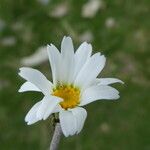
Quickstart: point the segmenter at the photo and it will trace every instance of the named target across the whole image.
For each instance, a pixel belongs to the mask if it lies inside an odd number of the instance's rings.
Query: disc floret
[[[80,100],[80,92],[79,88],[75,87],[72,85],[58,85],[54,90],[53,88],[53,93],[52,95],[62,98],[63,100],[64,101],[60,102],[61,107],[65,109],[66,110],[70,108],[74,108],[75,107],[79,104]]]

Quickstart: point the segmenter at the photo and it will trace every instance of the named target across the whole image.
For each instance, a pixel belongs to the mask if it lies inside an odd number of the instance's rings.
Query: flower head
[[[19,92],[33,91],[42,92],[44,96],[42,100],[36,103],[31,109],[26,116],[25,119],[28,125],[32,124],[40,120],[44,120],[48,118],[52,113],[59,113],[59,117],[60,123],[63,133],[66,137],[70,135],[78,134],[82,130],[87,114],[86,110],[82,106],[86,105],[94,101],[98,100],[107,99],[105,100],[118,99],[119,97],[119,92],[114,88],[108,85],[117,82],[123,83],[121,80],[113,78],[97,78],[98,74],[101,72],[104,67],[106,59],[104,56],[99,53],[92,55],[92,45],[85,42],[80,45],[78,49],[74,53],[74,49],[71,37],[64,37],[61,44],[61,52],[52,44],[47,46],[47,50],[50,62],[52,72],[53,82],[50,82],[42,73],[35,69],[24,67],[20,68],[19,75],[27,81],[23,84],[19,90]]]

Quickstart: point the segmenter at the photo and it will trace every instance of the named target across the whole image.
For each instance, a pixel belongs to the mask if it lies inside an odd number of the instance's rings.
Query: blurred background
[[[105,54],[107,58],[107,62],[106,66],[99,77],[116,77],[124,81],[124,85],[118,84],[114,85],[120,92],[121,98],[117,101],[97,101],[87,106],[88,116],[84,127],[82,131],[79,135],[67,138],[62,138],[60,145],[60,150],[150,150],[150,98],[149,94],[150,86],[150,53],[147,46],[150,42],[150,31],[149,33],[150,23],[149,16],[150,4],[150,0],[59,0],[0,0],[0,150],[44,150],[48,149],[52,134],[53,128],[51,124],[51,119],[39,122],[31,126],[27,126],[24,120],[26,114],[35,102],[39,101],[42,97],[42,94],[32,92],[21,94],[17,92],[20,86],[24,81],[18,75],[18,69],[22,66],[29,66],[38,69],[42,72],[51,80],[51,73],[45,47],[48,44],[53,43],[60,49],[60,43],[64,35],[72,36],[74,43],[76,49],[82,41],[86,41],[92,43],[94,52],[100,51],[101,53]]]

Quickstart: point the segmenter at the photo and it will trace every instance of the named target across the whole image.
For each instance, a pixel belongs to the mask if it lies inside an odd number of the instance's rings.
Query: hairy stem
[[[58,147],[62,133],[62,132],[61,128],[60,123],[56,123],[55,128],[55,129],[52,140],[50,146],[50,150],[57,150],[58,148]]]

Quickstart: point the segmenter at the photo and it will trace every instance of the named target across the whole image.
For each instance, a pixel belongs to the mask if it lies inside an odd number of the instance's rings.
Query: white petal
[[[124,82],[118,79],[114,78],[97,78],[95,82],[97,85],[107,85],[115,83],[120,83],[124,84]]]
[[[77,50],[75,54],[75,70],[74,74],[75,78],[76,76],[79,72],[83,66],[90,57],[92,52],[92,48],[91,44],[89,44],[85,42],[81,44]]]
[[[71,109],[72,112],[76,119],[77,125],[77,133],[76,131],[77,135],[82,129],[84,125],[85,120],[87,116],[87,112],[84,108],[80,107],[76,107],[78,108]]]
[[[32,121],[27,122],[27,125],[31,125],[39,121],[39,119],[37,118],[33,118]]]
[[[52,96],[50,102],[49,101],[50,107],[48,104],[48,108],[44,115],[43,120],[46,120],[52,113],[56,113],[60,111],[61,108],[59,104],[62,100],[63,101],[62,99],[54,96]]]
[[[20,70],[19,75],[23,78],[30,82],[40,89],[43,93],[43,94],[48,95],[50,94],[52,87],[52,83],[48,80],[47,79],[41,72],[35,69],[30,68],[26,67],[24,67],[20,68]]]
[[[64,55],[68,55],[68,53],[74,54],[72,53],[74,53],[74,49],[72,41],[73,40],[69,37],[64,36],[64,37],[61,44],[61,53]]]
[[[61,82],[66,83],[71,83],[73,81],[74,69],[74,50],[72,40],[70,37],[64,37],[62,41],[61,48],[61,62],[60,66]]]
[[[103,68],[105,64],[106,59],[105,58],[102,54],[102,56],[100,56],[100,53],[97,53],[91,57],[86,63],[81,70],[77,76],[76,80],[75,81],[75,85],[80,87],[84,89],[86,87],[93,82],[93,79],[94,81]]]
[[[59,113],[60,124],[62,129],[63,134],[67,137],[75,134],[77,130],[76,131],[77,127],[77,124],[76,119],[72,112],[71,111],[63,110]]]
[[[110,100],[113,99],[117,99],[119,98],[119,94],[118,96],[119,92],[114,88],[106,85],[96,85],[98,86],[93,86],[88,88],[84,91],[82,95],[81,100],[80,106],[82,106],[90,103],[97,100],[104,99]]]
[[[45,96],[42,101],[41,105],[40,105],[38,110],[37,111],[37,115],[36,113],[37,117],[38,118],[41,120],[42,118],[43,120],[47,119],[50,114],[51,116],[51,114],[55,108],[58,104],[59,103],[63,100],[62,99],[54,96]]]
[[[61,111],[62,109],[62,108],[59,104],[57,105],[56,106],[52,112],[53,113],[57,113]]]
[[[20,87],[19,92],[33,91],[41,92],[41,90],[39,89],[33,84],[27,81],[28,82],[26,82]]]
[[[42,102],[43,101],[40,101],[36,103],[30,110],[27,114],[25,118],[25,122],[26,121],[28,125],[30,125],[40,120],[36,117],[36,115],[37,111]]]
[[[52,44],[47,46],[47,50],[48,54],[51,67],[53,80],[53,84],[56,85],[59,80],[60,71],[59,73],[60,67],[59,69],[60,63],[60,54],[57,48]]]

